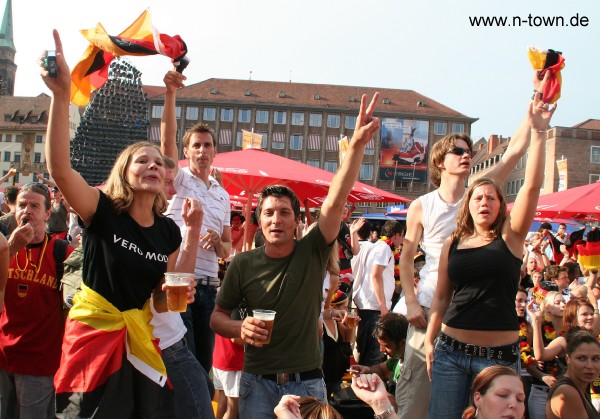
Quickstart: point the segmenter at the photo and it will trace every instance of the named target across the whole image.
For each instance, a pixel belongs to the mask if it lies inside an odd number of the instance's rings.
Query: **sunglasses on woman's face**
[[[462,157],[465,153],[470,157],[472,157],[472,153],[470,149],[467,148],[455,147],[451,149],[446,152],[449,153]]]

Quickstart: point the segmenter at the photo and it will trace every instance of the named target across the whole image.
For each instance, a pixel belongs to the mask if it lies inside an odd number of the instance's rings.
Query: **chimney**
[[[488,154],[492,154],[495,149],[500,143],[500,141],[497,135],[490,135],[488,142]]]

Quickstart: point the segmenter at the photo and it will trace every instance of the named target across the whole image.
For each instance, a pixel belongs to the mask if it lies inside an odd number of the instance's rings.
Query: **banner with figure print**
[[[380,180],[396,180],[396,182],[406,182],[427,183],[428,140],[429,122],[425,121],[388,118],[382,118],[381,127],[381,141]]]
[[[558,184],[557,192],[563,191],[568,188],[568,168],[567,159],[560,160],[556,161],[558,172],[559,183]]]

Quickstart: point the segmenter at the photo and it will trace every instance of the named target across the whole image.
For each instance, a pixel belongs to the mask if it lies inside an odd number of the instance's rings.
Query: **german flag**
[[[528,51],[528,57],[530,62],[535,70],[538,70],[538,79],[543,80],[546,72],[550,72],[550,77],[548,83],[546,84],[542,93],[543,97],[542,98],[543,102],[553,104],[560,98],[561,94],[562,79],[561,72],[565,65],[565,60],[560,51],[555,51],[551,49],[545,50],[541,50],[531,46]]]
[[[115,57],[130,55],[135,56],[140,56],[161,54],[170,57],[173,62],[180,61],[187,53],[186,45],[179,35],[171,36],[159,33],[152,24],[149,10],[145,10],[130,26],[117,36],[108,35],[101,23],[97,24],[95,28],[80,31],[90,43],[83,56],[71,73],[72,82],[71,91],[71,102],[79,106],[85,106],[89,101],[91,92],[100,88],[108,80],[108,71],[110,64]]]

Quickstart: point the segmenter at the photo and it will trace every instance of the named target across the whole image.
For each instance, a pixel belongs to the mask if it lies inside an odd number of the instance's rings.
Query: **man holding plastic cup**
[[[256,214],[266,241],[263,247],[239,254],[232,261],[228,269],[211,318],[211,326],[216,333],[229,338],[242,338],[246,343],[244,370],[241,377],[239,406],[240,418],[274,417],[273,410],[283,394],[313,396],[326,400],[317,332],[322,294],[322,285],[326,263],[337,235],[347,197],[358,175],[365,147],[379,128],[379,119],[372,116],[379,95],[376,92],[367,108],[366,96],[362,97],[355,130],[346,156],[332,180],[327,197],[322,206],[318,225],[298,241],[293,235],[300,218],[300,202],[289,188],[282,186],[268,186],[260,193]],[[231,313],[243,300],[248,308],[248,315],[243,321],[231,319]],[[270,310],[275,312],[272,334],[268,331],[269,321],[257,317],[255,310]]]

